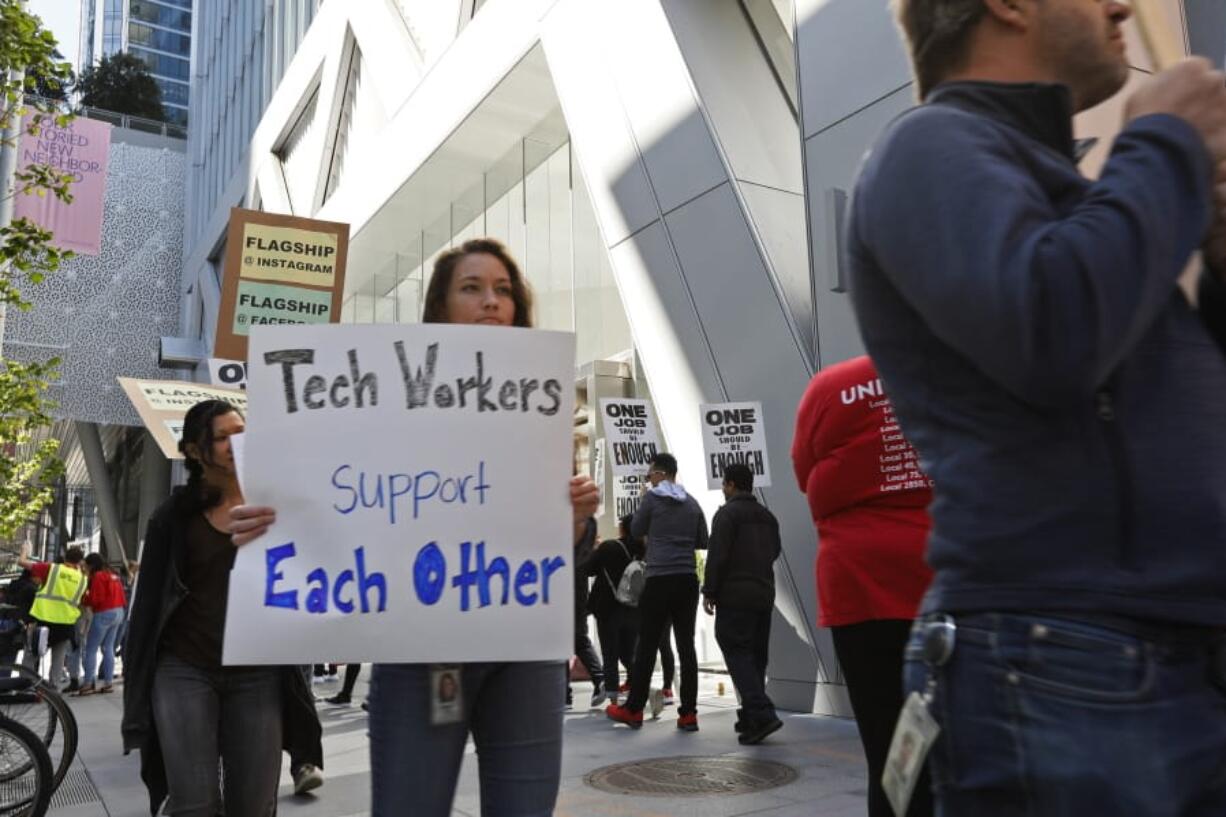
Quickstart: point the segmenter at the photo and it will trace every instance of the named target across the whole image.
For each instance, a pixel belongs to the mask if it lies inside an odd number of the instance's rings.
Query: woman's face
[[[447,322],[459,324],[479,324],[509,326],[514,324],[516,311],[510,274],[499,259],[487,253],[470,253],[460,258],[455,268],[446,297]]]
[[[213,417],[212,423],[213,441],[207,458],[200,458],[206,474],[232,476],[236,473],[230,439],[232,435],[242,433],[245,428],[244,420],[236,411]]]

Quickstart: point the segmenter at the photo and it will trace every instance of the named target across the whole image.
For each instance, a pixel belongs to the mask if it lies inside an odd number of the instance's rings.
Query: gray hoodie
[[[680,486],[667,480],[648,491],[634,516],[631,525],[631,535],[638,537],[646,536],[647,552],[647,578],[669,575],[696,574],[695,550],[707,548],[708,529],[704,514],[696,501]]]

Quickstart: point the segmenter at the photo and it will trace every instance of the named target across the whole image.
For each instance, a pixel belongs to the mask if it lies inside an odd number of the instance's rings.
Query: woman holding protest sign
[[[386,664],[374,666],[369,700],[371,717],[372,815],[398,814],[449,815],[468,737],[473,735],[479,760],[482,815],[547,815],[553,812],[559,786],[564,702],[564,675],[560,661],[470,662],[458,665]],[[423,322],[531,327],[531,290],[504,245],[491,239],[476,239],[439,255],[425,298]],[[572,477],[569,487],[574,523],[574,543],[582,538],[599,501],[599,491],[589,477]],[[276,519],[273,508],[239,506],[230,512],[235,544],[243,544],[261,535]]]
[[[229,529],[231,508],[242,504],[229,437],[244,430],[244,418],[228,403],[209,399],[193,406],[186,415],[180,445],[190,477],[154,514],[147,529],[140,584],[133,600],[125,656],[124,712],[122,726],[125,752],[139,748],[152,813],[157,814],[165,799],[167,815],[262,817],[274,814],[283,746],[322,767],[321,730],[309,688],[298,668],[222,666],[222,646],[230,570],[236,556]],[[224,803],[219,781],[219,768],[225,775]]]

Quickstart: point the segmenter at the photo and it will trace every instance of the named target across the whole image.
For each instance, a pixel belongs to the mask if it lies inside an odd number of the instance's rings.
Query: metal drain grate
[[[100,801],[100,795],[90,779],[87,773],[83,768],[73,767],[66,774],[60,786],[52,797],[49,810],[92,803]]]
[[[668,757],[642,760],[614,765],[595,770],[585,777],[585,782],[596,789],[621,794],[666,797],[684,797],[741,794],[760,791],[785,785],[797,779],[799,773],[793,768],[781,763],[736,757]]]

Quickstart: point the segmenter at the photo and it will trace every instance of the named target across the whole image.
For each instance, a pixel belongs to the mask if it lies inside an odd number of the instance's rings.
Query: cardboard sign
[[[602,398],[599,402],[604,431],[615,477],[645,475],[651,461],[661,448],[655,418],[649,401],[643,399],[623,398]]]
[[[247,408],[247,400],[244,392],[181,381],[154,381],[120,377],[118,381],[137,411],[143,423],[154,438],[164,455],[171,459],[183,459],[177,448],[183,429],[183,420],[188,410],[197,403],[209,399],[217,399],[233,404],[238,411],[245,413]]]
[[[209,358],[207,362],[210,375],[210,382],[214,385],[235,389],[246,389],[246,364],[241,361],[235,361],[216,358]]]
[[[266,325],[335,323],[339,321],[350,225],[234,208],[231,213],[226,249],[225,267],[214,352],[218,357],[241,361],[247,360],[248,337],[252,327]]]
[[[754,488],[768,487],[772,484],[760,402],[736,402],[700,405],[702,424],[706,475],[709,489],[717,490],[722,487],[724,469],[728,464],[737,463],[747,465],[754,474]]]
[[[252,405],[245,436],[242,469],[245,501],[278,509],[277,522],[264,536],[240,549],[231,577],[224,647],[225,664],[304,664],[319,660],[445,663],[449,662],[563,659],[573,651],[573,522],[568,489],[572,460],[574,341],[573,334],[499,327],[420,324],[268,327],[253,331],[247,393]]]

